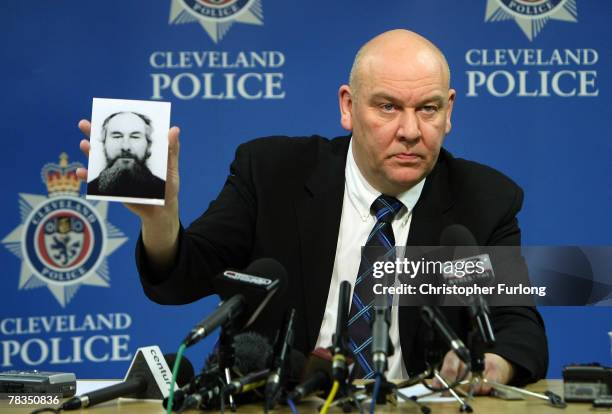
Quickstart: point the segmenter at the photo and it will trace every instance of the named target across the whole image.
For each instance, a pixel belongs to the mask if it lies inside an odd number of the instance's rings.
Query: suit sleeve
[[[160,273],[150,267],[146,252],[140,235],[136,249],[136,262],[145,294],[152,300],[161,304],[180,304],[189,303],[215,293],[212,283],[212,278],[221,271],[230,268],[243,268],[248,265],[252,248],[257,204],[251,174],[251,162],[247,146],[243,144],[237,148],[235,159],[230,166],[230,173],[219,195],[209,206],[206,212],[186,228],[180,227],[178,250],[174,265],[168,272]]]
[[[548,347],[543,319],[535,307],[509,307],[492,307],[491,309],[496,338],[496,345],[487,352],[495,353],[503,357],[514,365],[515,371],[512,383],[516,385],[523,385],[545,377],[548,365]],[[523,198],[523,191],[517,186],[514,200],[505,216],[501,220],[498,227],[493,233],[488,243],[489,245],[508,246],[518,246],[521,242],[521,235],[516,216],[521,209]]]

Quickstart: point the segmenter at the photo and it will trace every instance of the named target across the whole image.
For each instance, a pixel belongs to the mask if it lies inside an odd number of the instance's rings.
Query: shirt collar
[[[381,193],[372,187],[367,181],[359,169],[353,156],[352,149],[352,137],[348,149],[346,168],[345,169],[346,188],[348,192],[349,198],[363,220],[371,216],[370,208],[375,199],[379,197]],[[403,206],[397,216],[398,218],[402,216],[406,213],[410,214],[414,208],[421,194],[426,179],[422,179],[420,182],[408,190],[396,196],[397,199],[402,202]]]

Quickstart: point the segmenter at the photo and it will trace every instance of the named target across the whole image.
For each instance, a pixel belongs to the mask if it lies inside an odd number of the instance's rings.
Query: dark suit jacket
[[[239,146],[223,189],[204,214],[180,233],[179,250],[173,270],[167,274],[156,274],[148,268],[146,256],[140,240],[136,252],[138,268],[146,295],[154,301],[165,304],[179,304],[191,302],[213,293],[212,276],[227,268],[243,268],[256,258],[273,257],[283,264],[289,275],[288,301],[297,311],[296,348],[306,353],[313,349],[319,334],[330,284],[339,229],[345,181],[344,175],[349,138],[342,137],[331,140],[315,136],[301,139],[280,137],[258,139]],[[522,203],[522,191],[516,184],[495,170],[472,162],[454,158],[442,149],[437,165],[427,179],[413,214],[407,245],[439,245],[442,230],[450,224],[459,223],[471,230],[480,245],[520,245],[520,232],[516,217]],[[516,384],[531,381],[545,376],[548,362],[547,344],[542,319],[534,308],[511,307],[493,309],[497,344],[494,351],[515,364],[517,368]],[[423,323],[414,308],[402,307],[399,311],[401,347],[404,361],[409,373],[420,372],[424,367]],[[468,319],[464,309],[444,309],[449,321],[464,338],[468,328]],[[280,325],[282,315],[271,310],[262,315],[256,328],[269,334]]]

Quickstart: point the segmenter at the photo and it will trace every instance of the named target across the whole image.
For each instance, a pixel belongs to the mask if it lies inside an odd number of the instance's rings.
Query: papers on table
[[[414,396],[418,397],[422,395],[429,394],[431,391],[421,384],[417,384],[412,386],[400,389],[399,392],[405,396],[409,398]],[[422,403],[442,403],[453,402],[456,400],[449,396],[442,396],[440,392],[423,398],[418,398],[418,401]]]
[[[100,389],[109,386],[122,382],[119,380],[77,380],[77,386],[76,395],[80,395]]]

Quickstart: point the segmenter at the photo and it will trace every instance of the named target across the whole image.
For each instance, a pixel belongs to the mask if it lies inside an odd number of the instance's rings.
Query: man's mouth
[[[121,153],[121,154],[117,156],[117,159],[136,159],[135,155],[130,153],[124,152]]]
[[[411,152],[401,152],[403,153],[398,153],[393,155],[392,157],[397,159],[401,161],[406,161],[411,162],[409,161],[415,162],[421,160],[422,157],[418,154]]]
[[[133,166],[137,161],[138,160],[134,157],[129,155],[122,155],[120,156],[115,158],[111,164],[110,165],[111,168],[129,168]]]

